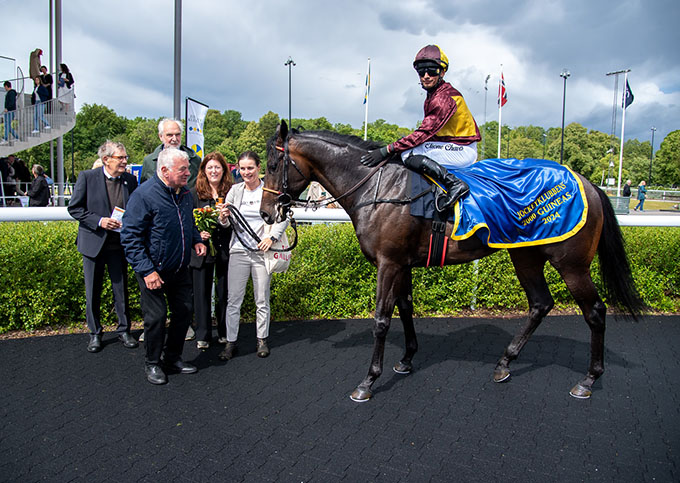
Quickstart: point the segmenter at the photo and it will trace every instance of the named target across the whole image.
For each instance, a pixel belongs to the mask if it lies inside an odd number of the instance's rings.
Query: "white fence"
[[[74,221],[68,212],[66,207],[8,207],[0,209],[0,222],[47,221]],[[680,214],[670,213],[666,215],[637,214],[633,215],[616,215],[620,226],[637,226],[676,227],[680,226]],[[349,222],[350,218],[344,210],[340,209],[320,208],[315,211],[296,208],[293,209],[294,217],[298,222],[315,223],[326,223]]]

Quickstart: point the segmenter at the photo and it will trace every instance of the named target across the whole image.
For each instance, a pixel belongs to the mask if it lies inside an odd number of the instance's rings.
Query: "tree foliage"
[[[502,126],[500,156],[510,158],[542,158],[560,161],[561,151],[563,163],[600,185],[608,176],[618,177],[620,140],[599,131],[591,130],[577,123],[571,123],[564,129],[564,143],[562,147],[562,129],[554,127],[546,128],[530,125],[513,128]],[[140,164],[144,156],[153,151],[159,143],[157,128],[160,118],[152,119],[142,118],[126,119],[105,106],[85,104],[77,115],[71,143],[71,135],[64,136],[64,161],[67,180],[75,177],[79,171],[90,168],[96,157],[97,147],[107,139],[123,142],[127,149],[131,164]],[[282,117],[270,110],[257,121],[244,120],[238,111],[228,110],[221,112],[209,108],[204,125],[204,152],[220,151],[230,163],[235,163],[239,153],[251,149],[261,155],[264,170],[266,142],[274,133]],[[651,166],[651,177],[654,186],[680,186],[680,131],[673,131],[662,141]],[[622,179],[632,179],[635,185],[642,180],[650,181],[650,163],[651,145],[649,141],[640,142],[636,139],[629,139],[624,143]],[[348,124],[332,123],[325,116],[313,119],[292,118],[292,127],[304,130],[326,130],[363,137],[365,127],[355,128]],[[367,125],[368,138],[383,144],[391,143],[410,133],[414,129],[391,124],[382,118]],[[496,158],[498,154],[498,121],[490,121],[480,126],[482,141],[477,146],[479,159]],[[49,143],[18,153],[28,164],[39,163],[46,167],[49,174]]]

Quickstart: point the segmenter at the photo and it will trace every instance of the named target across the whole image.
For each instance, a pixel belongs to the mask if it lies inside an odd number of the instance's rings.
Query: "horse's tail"
[[[635,286],[628,258],[625,251],[623,237],[615,213],[608,196],[601,190],[597,186],[593,185],[600,199],[603,211],[603,227],[598,246],[598,253],[601,278],[605,289],[608,302],[631,315],[635,320],[646,308]]]

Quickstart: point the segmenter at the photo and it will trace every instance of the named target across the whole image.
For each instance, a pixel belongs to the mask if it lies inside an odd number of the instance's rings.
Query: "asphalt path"
[[[589,331],[581,316],[547,317],[512,367],[512,377],[507,383],[492,383],[493,366],[522,323],[521,319],[444,318],[416,320],[420,349],[414,360],[415,372],[403,377],[390,369],[402,355],[403,329],[396,320],[388,336],[384,375],[376,382],[374,398],[364,404],[351,401],[348,396],[366,373],[372,350],[371,320],[332,320],[273,322],[270,337],[271,357],[257,359],[253,323],[242,326],[238,357],[226,363],[218,360],[219,345],[200,353],[193,342],[186,342],[184,358],[200,367],[196,375],[170,375],[167,386],[153,386],[144,379],[142,348],[127,350],[108,332],[102,353],[86,353],[87,334],[76,334],[0,341],[0,482],[112,482],[279,482],[483,482],[680,481],[680,316],[650,316],[638,323],[609,316],[606,343],[605,371],[590,400],[576,400],[567,393],[586,371],[589,354]]]

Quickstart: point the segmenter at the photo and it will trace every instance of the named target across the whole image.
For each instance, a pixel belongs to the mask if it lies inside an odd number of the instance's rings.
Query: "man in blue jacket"
[[[185,336],[193,314],[192,284],[188,269],[192,249],[200,256],[205,256],[207,250],[194,223],[192,196],[186,186],[190,173],[188,155],[177,148],[165,148],[159,155],[155,175],[135,191],[130,198],[123,220],[121,239],[128,261],[135,272],[140,288],[146,353],[145,370],[148,381],[153,384],[165,384],[168,380],[165,371],[187,374],[196,372],[198,368],[181,360]],[[170,323],[166,331],[165,323],[169,305],[170,311]]]

